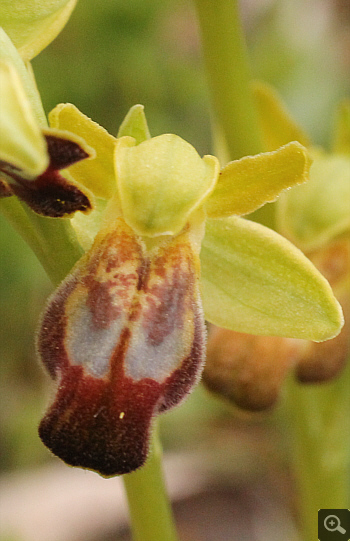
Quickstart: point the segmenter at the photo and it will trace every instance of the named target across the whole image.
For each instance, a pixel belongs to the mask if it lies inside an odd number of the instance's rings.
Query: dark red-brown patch
[[[128,378],[119,378],[117,387],[107,380],[99,380],[83,374],[82,367],[71,367],[62,379],[55,402],[43,419],[39,428],[39,434],[46,446],[68,464],[94,470],[106,477],[130,472],[142,466],[148,455],[150,426],[154,412],[154,407],[159,397],[159,385],[152,380],[144,380],[135,384]]]
[[[52,217],[63,217],[71,214],[77,211],[86,211],[92,208],[91,202],[88,197],[79,187],[65,179],[58,171],[65,168],[81,160],[89,157],[89,154],[76,143],[70,140],[51,135],[45,135],[49,156],[49,165],[43,173],[34,179],[28,179],[25,173],[2,161],[0,165],[0,170],[13,179],[16,182],[11,182],[10,188],[11,192],[28,205],[35,212],[42,215]]]
[[[78,211],[86,211],[92,208],[91,202],[85,193],[76,186],[70,183],[61,175],[56,171],[48,170],[34,181],[28,181],[17,178],[18,183],[11,185],[12,190],[15,195],[24,202],[35,212],[45,216],[58,218],[66,216]]]
[[[113,285],[112,281],[103,282],[99,282],[95,280],[91,280],[88,290],[87,305],[91,312],[93,324],[97,328],[107,329],[113,321],[119,317],[121,313],[121,307],[113,304],[113,298],[110,293],[110,290]]]
[[[136,382],[124,375],[123,362],[130,335],[125,329],[113,356],[110,377],[101,379],[85,374],[82,366],[70,366],[62,375],[55,400],[40,424],[39,434],[44,443],[52,452],[71,465],[95,470],[104,476],[109,476],[127,473],[138,468],[145,462],[148,452],[151,423],[161,391],[161,386],[153,380],[147,378]]]
[[[44,136],[46,141],[48,153],[50,158],[49,168],[56,170],[60,170],[68,167],[80,161],[89,157],[89,154],[77,143],[69,139],[67,139],[46,133]]]

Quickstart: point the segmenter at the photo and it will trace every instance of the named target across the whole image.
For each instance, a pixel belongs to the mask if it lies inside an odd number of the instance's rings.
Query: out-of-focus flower
[[[14,43],[20,54],[25,61],[32,59],[54,40],[63,28],[68,20],[78,0],[1,0],[0,5],[0,25],[6,32]]]
[[[208,357],[203,379],[209,389],[223,396],[240,407],[251,410],[261,410],[272,406],[278,398],[287,371],[294,367],[297,378],[302,382],[318,382],[325,381],[339,374],[349,355],[350,281],[350,215],[349,211],[350,189],[350,104],[346,101],[340,108],[332,150],[329,154],[319,149],[310,148],[314,161],[311,167],[309,182],[281,195],[276,205],[278,230],[300,247],[330,283],[343,308],[346,322],[339,336],[320,344],[305,340],[257,336],[253,334],[237,333],[226,329],[212,328],[208,344]],[[274,92],[266,86],[258,85],[255,90],[266,147],[271,150],[291,139],[296,139],[308,145],[307,137],[294,122]]]

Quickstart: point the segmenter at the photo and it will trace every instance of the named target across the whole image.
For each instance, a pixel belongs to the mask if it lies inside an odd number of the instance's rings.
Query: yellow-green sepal
[[[287,193],[282,195],[277,204],[277,220],[278,230],[293,241],[305,251],[315,250],[336,236],[350,230],[350,156],[343,154],[328,154],[315,150],[313,154],[314,160],[310,170],[310,180],[304,186],[299,186]]]
[[[337,116],[335,130],[333,144],[333,152],[336,153],[350,155],[350,99],[345,99],[339,106],[337,113]]]
[[[1,25],[10,37],[22,57],[26,61],[34,57],[50,43],[52,42],[63,28],[68,20],[78,0],[34,0],[23,0],[19,1],[9,0],[1,0],[0,7],[0,15]]]
[[[243,215],[253,212],[267,202],[274,202],[282,191],[307,180],[311,161],[307,149],[297,142],[292,142],[275,151],[259,154],[255,156],[250,156],[231,162],[222,169],[214,191],[206,202],[206,208],[209,218],[220,218],[235,215]]]
[[[103,128],[81,112],[73,104],[59,104],[49,114],[50,127],[66,130],[84,139],[88,145],[94,149],[96,154],[94,158],[87,162],[83,161],[71,166],[70,173],[76,181],[89,189],[97,197],[104,199],[108,199],[112,196],[116,189],[116,183],[113,162],[113,156],[116,139]]]
[[[338,334],[343,324],[342,311],[328,283],[305,256],[295,246],[273,231],[257,223],[237,217],[216,220],[208,219],[201,252],[201,275],[203,307],[206,319],[219,326],[242,332],[258,335],[273,335],[307,339],[318,341],[329,339]]]
[[[49,162],[46,143],[40,128],[35,118],[29,101],[23,88],[21,80],[16,70],[12,64],[0,60],[0,90],[1,104],[0,127],[0,160],[9,164],[24,172],[28,178],[35,177],[44,172]]]
[[[148,237],[153,237],[161,235],[175,235],[184,227],[191,213],[199,207],[210,194],[214,188],[219,172],[219,162],[214,156],[206,156],[202,159],[191,145],[176,135],[170,134],[165,134],[147,140],[136,146],[136,139],[129,137],[123,137],[118,140],[115,152],[115,164],[120,201],[124,219],[133,230],[139,234]]]
[[[146,118],[144,111],[144,105],[137,104],[131,107],[120,126],[117,137],[120,138],[124,136],[129,136],[134,138],[137,144],[138,144],[150,138],[150,134]]]
[[[274,150],[292,141],[297,141],[307,147],[311,145],[308,137],[301,128],[294,120],[285,107],[280,97],[273,87],[265,83],[256,80],[252,85],[253,96],[255,101],[260,127],[262,131],[264,145],[266,150]]]

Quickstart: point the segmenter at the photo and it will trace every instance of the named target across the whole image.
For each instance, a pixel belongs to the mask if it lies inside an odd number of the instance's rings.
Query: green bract
[[[65,25],[69,18],[78,0],[1,0],[0,5],[0,23],[15,45],[24,60],[30,60],[43,50],[48,45],[53,41]]]
[[[336,122],[336,127],[334,135],[333,146],[333,152],[339,154],[344,154],[350,157],[350,99],[345,100],[339,105],[338,112]]]
[[[307,148],[310,144],[309,138],[297,124],[283,105],[277,92],[271,86],[259,81],[253,83],[252,88],[263,138],[264,145],[267,150],[273,150],[292,141],[298,141]]]

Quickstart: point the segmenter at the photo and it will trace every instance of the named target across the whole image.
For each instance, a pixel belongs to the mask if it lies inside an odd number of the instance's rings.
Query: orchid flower
[[[44,363],[57,385],[57,394],[40,426],[40,436],[52,451],[70,464],[93,469],[106,476],[129,472],[143,464],[148,453],[150,431],[154,417],[181,402],[200,378],[205,355],[205,332],[204,319],[242,330],[323,340],[337,333],[341,325],[340,311],[327,283],[297,249],[274,232],[238,216],[256,209],[266,200],[274,200],[280,191],[305,179],[310,160],[300,143],[292,143],[272,152],[232,162],[221,170],[216,158],[208,155],[201,159],[193,147],[175,135],[165,134],[151,139],[141,105],[131,109],[115,139],[68,103],[56,107],[49,116],[53,129],[64,129],[84,138],[96,151],[96,159],[72,165],[70,172],[76,182],[85,184],[106,205],[101,217],[97,212],[71,220],[88,250],[52,297],[44,314],[38,338],[38,349]],[[94,231],[94,221],[99,229],[90,246],[88,231]]]
[[[94,470],[105,476],[128,473],[143,465],[148,455],[150,435],[154,417],[180,403],[200,378],[204,362],[206,337],[205,320],[244,332],[303,338],[319,341],[334,337],[342,326],[342,313],[328,283],[299,250],[275,232],[241,217],[278,197],[283,190],[306,181],[310,164],[307,150],[298,142],[291,142],[275,150],[231,162],[221,169],[217,158],[210,156],[201,157],[190,144],[172,133],[151,138],[142,106],[136,105],[128,112],[116,139],[70,104],[60,104],[49,115],[51,134],[65,134],[65,140],[76,142],[91,158],[74,163],[64,151],[58,162],[69,169],[60,173],[66,181],[60,201],[60,215],[71,213],[72,207],[65,203],[74,188],[86,194],[92,209],[88,214],[76,213],[71,222],[86,251],[50,299],[42,317],[37,342],[38,352],[56,387],[55,396],[39,427],[40,436],[50,450],[69,464]],[[7,122],[11,152],[6,154],[6,143],[0,143],[5,184],[16,196],[24,198],[17,185],[32,189],[44,175],[46,182],[52,156],[44,134],[31,121],[28,129],[29,98],[21,87],[22,110],[9,109]],[[29,175],[27,151],[31,144],[45,158]],[[4,69],[15,93],[19,81]]]

